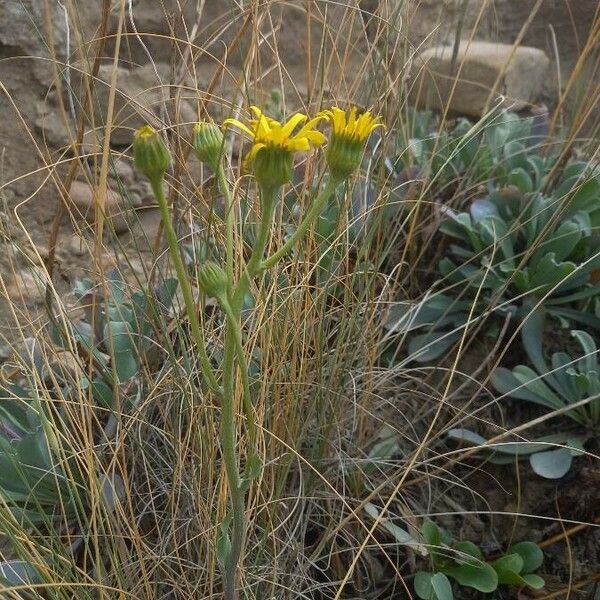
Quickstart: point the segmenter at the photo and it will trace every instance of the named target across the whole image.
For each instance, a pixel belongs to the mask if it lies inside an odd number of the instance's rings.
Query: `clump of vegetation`
[[[563,326],[580,323],[600,331],[600,317],[596,314],[600,289],[594,275],[600,266],[600,247],[596,231],[599,220],[600,174],[583,161],[572,162],[557,174],[557,159],[540,156],[536,147],[526,143],[531,135],[531,124],[505,112],[503,118],[485,125],[484,133],[477,135],[462,122],[446,137],[441,158],[432,150],[418,154],[421,169],[428,160],[433,182],[452,166],[455,176],[465,171],[480,173],[482,163],[487,165],[484,178],[488,191],[487,196],[470,201],[468,212],[457,212],[449,207],[440,207],[442,216],[437,236],[445,236],[446,256],[438,262],[439,278],[430,294],[419,303],[400,302],[391,307],[388,327],[393,333],[405,334],[420,329],[428,329],[427,333],[414,336],[409,345],[409,355],[414,361],[425,362],[438,358],[464,335],[467,328],[490,316],[511,316],[520,321],[526,320],[532,311],[542,307]],[[492,336],[499,331],[498,322],[485,325]]]
[[[533,542],[520,542],[509,547],[506,553],[491,561],[486,561],[480,548],[474,543],[467,541],[454,542],[451,535],[427,519],[422,526],[422,534],[428,548],[433,571],[420,571],[415,574],[414,588],[418,597],[424,600],[452,600],[454,596],[451,579],[461,586],[469,587],[486,594],[492,594],[501,585],[510,585],[535,589],[541,589],[544,585],[544,580],[534,573],[543,563],[543,552]]]

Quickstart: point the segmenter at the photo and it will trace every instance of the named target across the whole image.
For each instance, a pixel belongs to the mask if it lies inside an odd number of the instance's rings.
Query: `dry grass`
[[[172,314],[153,314],[152,338],[161,362],[142,363],[134,405],[127,404],[128,390],[116,385],[115,409],[99,409],[80,380],[97,372],[93,354],[73,341],[62,351],[46,335],[49,322],[70,331],[82,313],[56,271],[55,260],[68,220],[85,241],[84,255],[74,269],[91,277],[97,290],[91,301],[102,309],[109,292],[108,269],[116,266],[126,283],[126,293],[170,275],[160,231],[141,248],[114,234],[105,213],[109,175],[121,153],[111,148],[109,132],[118,122],[116,69],[108,85],[97,79],[99,66],[133,55],[151,61],[154,43],[172,43],[171,69],[158,114],[176,160],[167,185],[184,243],[223,245],[225,228],[196,164],[190,161],[188,129],[181,121],[181,100],[191,98],[199,117],[237,115],[250,103],[265,103],[273,87],[281,90],[284,110],[301,108],[312,112],[331,101],[372,106],[384,116],[389,131],[407,129],[408,68],[417,49],[407,41],[413,3],[397,2],[387,13],[369,14],[352,2],[230,2],[232,15],[207,24],[208,3],[198,1],[196,19],[183,27],[179,14],[165,14],[174,32],[163,39],[131,27],[128,3],[102,1],[94,31],[85,30],[77,2],[64,2],[71,30],[68,63],[46,26],[58,102],[56,118],[68,124],[70,143],[59,151],[42,146],[29,123],[22,122],[39,161],[40,175],[60,200],[49,229],[45,252],[28,223],[40,190],[14,206],[6,204],[2,231],[7,271],[0,274],[0,296],[6,304],[9,324],[0,335],[14,353],[2,368],[4,381],[21,382],[35,389],[61,456],[71,454],[86,483],[75,494],[82,508],[76,522],[22,524],[0,506],[0,557],[31,562],[42,575],[39,583],[2,588],[5,598],[141,598],[182,599],[220,596],[221,580],[215,549],[218,525],[227,510],[228,494],[218,441],[219,405],[201,388],[198,361],[184,322]],[[437,366],[415,367],[405,355],[395,366],[383,366],[380,357],[389,342],[382,327],[389,302],[422,295],[436,214],[429,189],[409,181],[413,195],[401,202],[397,231],[356,249],[348,243],[349,220],[340,221],[334,246],[341,256],[340,269],[318,280],[318,249],[314,234],[306,241],[302,256],[286,262],[253,293],[257,302],[247,329],[246,348],[259,365],[254,388],[260,429],[259,442],[265,468],[248,495],[249,534],[243,559],[242,596],[249,598],[408,598],[412,592],[411,578],[420,560],[414,552],[396,543],[383,526],[389,518],[414,533],[428,515],[473,536],[505,542],[525,526],[529,536],[538,526],[539,539],[579,520],[557,513],[535,515],[530,486],[510,472],[491,467],[471,451],[449,447],[444,432],[476,418],[494,429],[498,442],[515,432],[484,383],[505,349],[480,348],[468,328],[459,343]],[[597,19],[560,101],[557,117],[570,124],[565,158],[576,145],[598,160],[598,92],[600,23]],[[41,275],[47,309],[37,313],[14,293],[23,259]],[[90,229],[68,198],[71,181],[84,178],[94,187],[96,217]],[[297,39],[304,61],[291,61],[277,48],[289,25],[278,13],[285,4],[306,37]],[[203,326],[213,358],[218,361],[224,338],[220,312],[206,307]],[[231,146],[229,156],[237,200],[253,204],[254,191],[248,177],[240,175],[238,148]],[[313,155],[303,166],[302,195],[323,164]],[[389,185],[382,187],[372,213],[375,220],[390,201]],[[81,146],[85,129],[92,130],[94,153],[85,159]],[[380,456],[373,452],[382,436],[393,439],[393,451]],[[378,269],[353,272],[357,254],[369,259]],[[451,203],[459,206],[472,193],[459,185]],[[109,105],[99,110],[96,97],[102,85]],[[20,115],[16,98],[4,88],[14,115]],[[116,500],[106,493],[107,481],[117,482]],[[368,502],[378,508],[379,519],[368,516]],[[573,571],[558,586],[577,584]],[[238,257],[244,253],[242,235],[237,232]],[[597,470],[598,457],[590,455],[587,463]],[[20,229],[20,243],[14,244],[13,229]],[[238,451],[244,457],[246,440],[241,438]],[[382,150],[393,142],[385,135]]]

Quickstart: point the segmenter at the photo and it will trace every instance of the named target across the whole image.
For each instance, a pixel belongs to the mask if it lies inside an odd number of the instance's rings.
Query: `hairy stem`
[[[256,421],[254,407],[252,401],[249,382],[248,367],[248,362],[245,355],[243,345],[240,319],[240,315],[234,313],[228,300],[225,298],[220,299],[220,305],[227,315],[228,323],[228,327],[226,341],[226,346],[234,345],[236,353],[237,361],[242,380],[243,394],[243,405],[248,433],[250,451],[254,452],[257,438],[256,435]]]
[[[315,199],[311,207],[298,227],[282,247],[267,259],[261,262],[260,267],[260,272],[272,267],[293,248],[296,244],[306,233],[311,225],[317,218],[322,211],[325,205],[342,181],[337,179],[331,178]]]
[[[236,450],[236,435],[234,383],[235,376],[233,363],[236,352],[236,343],[230,337],[231,323],[226,337],[225,354],[223,364],[223,394],[221,406],[221,439],[226,472],[229,486],[232,506],[232,523],[231,546],[230,554],[226,558],[224,572],[224,592],[225,600],[236,600],[237,596],[236,586],[237,574],[237,569],[244,543],[246,531],[245,506],[245,494],[241,486]]]
[[[275,204],[276,189],[266,188],[261,188],[260,192],[261,198],[262,211],[257,239],[252,251],[250,258],[241,276],[233,295],[232,304],[232,308],[236,313],[241,311],[244,299],[253,278],[263,271],[262,264],[263,256],[267,245],[269,234],[271,230]]]
[[[205,341],[201,330],[196,307],[189,278],[182,260],[179,247],[179,242],[173,226],[167,202],[164,192],[162,179],[154,179],[151,184],[155,197],[158,203],[171,258],[175,267],[178,280],[181,287],[187,314],[191,329],[192,336],[199,353],[202,372],[211,390],[221,398],[223,391],[214,374],[207,352]]]
[[[231,286],[234,280],[234,229],[235,225],[233,207],[233,199],[225,173],[224,167],[222,161],[220,161],[216,173],[218,185],[220,191],[224,197],[225,201],[225,216],[226,238],[226,272]]]
[[[256,452],[256,425],[249,385],[247,360],[244,353],[241,332],[241,314],[244,297],[252,280],[255,276],[268,241],[274,207],[275,190],[261,191],[262,211],[259,234],[250,259],[242,274],[230,301],[224,298],[220,298],[220,304],[227,314],[228,322],[223,363],[223,389],[221,431],[224,459],[232,503],[232,521],[231,551],[224,568],[224,591],[226,600],[235,600],[237,596],[236,588],[237,570],[244,544],[246,532],[245,505],[245,492],[241,484],[236,452],[235,401],[235,391],[234,384],[236,375],[234,362],[237,355],[243,386],[243,406],[248,430],[251,453]],[[228,276],[231,286],[232,276]]]
[[[232,523],[231,550],[226,562],[224,572],[224,592],[226,600],[237,600],[236,586],[238,565],[243,549],[246,535],[245,492],[239,471],[236,450],[235,399],[235,359],[241,372],[243,391],[243,405],[248,431],[250,453],[256,453],[256,427],[255,414],[249,387],[248,364],[243,347],[241,317],[244,299],[252,281],[288,253],[307,231],[341,182],[332,178],[318,196],[298,228],[282,248],[267,259],[263,260],[272,225],[277,189],[261,187],[260,194],[262,211],[257,238],[249,260],[241,274],[238,284],[233,290],[233,232],[234,228],[231,198],[223,169],[218,169],[219,186],[226,199],[227,272],[230,285],[229,297],[218,298],[228,320],[223,363],[223,385],[221,431],[224,461],[229,484],[232,504]]]

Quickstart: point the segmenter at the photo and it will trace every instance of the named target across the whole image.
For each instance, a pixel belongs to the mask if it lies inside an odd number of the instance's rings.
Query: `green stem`
[[[222,401],[221,433],[224,459],[232,503],[232,514],[233,518],[231,542],[231,551],[224,569],[224,592],[226,600],[235,600],[237,594],[235,589],[237,569],[243,548],[246,534],[245,503],[245,493],[242,487],[237,460],[234,400],[234,386],[235,376],[234,361],[237,354],[244,387],[243,404],[248,430],[251,452],[255,452],[256,428],[254,413],[249,387],[247,362],[244,354],[241,333],[241,313],[244,297],[262,259],[269,235],[274,208],[275,190],[263,191],[261,198],[263,209],[258,237],[249,261],[245,268],[235,289],[231,294],[231,302],[223,297],[220,302],[228,317],[228,324],[222,370],[224,391]]]
[[[249,288],[251,282],[254,277],[264,270],[261,264],[268,240],[269,234],[271,230],[273,217],[275,206],[275,198],[277,189],[269,188],[261,188],[261,198],[262,212],[257,239],[255,243],[249,260],[241,276],[233,295],[232,308],[236,314],[241,312],[245,295]]]
[[[223,450],[223,455],[232,504],[232,524],[231,547],[230,553],[226,560],[224,571],[224,592],[225,600],[236,600],[237,596],[236,587],[237,568],[244,543],[246,531],[245,508],[245,494],[242,488],[236,453],[236,432],[234,402],[234,384],[233,361],[235,353],[235,344],[226,343],[223,365],[223,385],[224,391],[221,404],[221,439]]]
[[[236,350],[239,366],[241,373],[244,393],[243,402],[249,437],[250,447],[254,450],[256,439],[256,421],[250,391],[247,362],[243,349],[240,318],[232,311],[230,302],[226,299],[220,299],[221,306],[226,313],[230,323],[230,330],[235,338]],[[231,295],[234,278],[234,229],[235,225],[233,207],[233,200],[231,192],[226,176],[222,160],[220,160],[216,169],[218,184],[220,190],[225,199],[226,247],[226,271],[229,283],[229,293]]]
[[[233,199],[225,173],[223,162],[220,160],[216,172],[219,189],[225,200],[225,214],[226,236],[226,272],[231,286],[234,280],[234,222]]]
[[[320,192],[306,215],[298,227],[281,248],[268,258],[260,263],[259,271],[263,271],[273,266],[294,247],[301,237],[305,235],[311,225],[316,219],[322,211],[325,205],[342,181],[342,180],[331,178]]]
[[[249,260],[242,272],[238,284],[232,290],[234,274],[233,264],[234,226],[231,195],[226,180],[224,171],[221,167],[217,172],[219,184],[226,201],[226,212],[227,273],[230,287],[228,296],[218,299],[227,316],[228,322],[222,370],[223,382],[221,431],[223,454],[232,503],[232,518],[231,552],[227,559],[224,571],[224,592],[226,600],[237,599],[236,580],[238,565],[243,550],[246,532],[245,493],[240,476],[236,452],[235,395],[235,358],[241,371],[243,387],[243,405],[248,431],[250,452],[256,452],[256,420],[250,392],[248,372],[248,362],[244,353],[241,324],[241,314],[245,296],[253,279],[274,264],[290,250],[305,233],[320,213],[340,182],[336,180],[330,180],[320,194],[294,234],[278,252],[263,261],[272,225],[277,188],[261,188],[260,195],[262,210],[257,238]]]
[[[197,313],[197,308],[193,297],[191,285],[179,249],[179,242],[172,223],[171,217],[163,187],[162,179],[155,179],[150,182],[156,199],[158,203],[170,253],[182,291],[187,314],[190,324],[192,336],[200,356],[202,372],[211,390],[220,397],[224,393],[215,376],[208,356]]]
[[[238,364],[241,373],[243,390],[243,406],[248,430],[249,446],[251,452],[255,452],[257,436],[256,429],[256,421],[254,407],[252,402],[248,372],[248,365],[244,351],[242,339],[241,326],[239,317],[233,311],[227,298],[219,299],[221,307],[226,313],[229,323],[229,327],[227,332],[226,345],[231,344],[231,338],[234,341]]]

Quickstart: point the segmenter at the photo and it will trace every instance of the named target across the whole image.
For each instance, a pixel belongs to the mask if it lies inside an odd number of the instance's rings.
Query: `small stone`
[[[67,240],[65,244],[66,249],[71,255],[76,256],[84,256],[88,251],[88,242],[81,236],[74,232]]]
[[[129,265],[128,265],[132,272],[138,275],[143,275],[147,272],[148,268],[141,259],[137,258],[130,258],[129,261]]]
[[[132,206],[136,208],[140,207],[143,205],[143,201],[141,196],[139,192],[134,190],[128,192],[127,197]]]
[[[136,218],[132,220],[131,233],[132,242],[139,251],[147,250],[151,250],[161,225],[161,214],[158,208],[154,207],[152,208],[146,208],[136,211]]]
[[[74,181],[70,190],[70,196],[74,205],[88,222],[93,223],[95,219],[95,191],[88,183],[80,181]],[[108,188],[106,196],[105,209],[105,217],[110,220],[115,231],[115,233],[120,234],[129,229],[127,217],[127,208],[121,195]]]
[[[126,184],[128,185],[135,181],[135,177],[134,173],[133,168],[129,162],[123,159],[115,160],[113,168],[110,169],[110,173],[111,177],[120,180],[121,184]]]
[[[102,142],[100,133],[90,129],[86,129],[83,134],[81,143],[80,152],[82,156],[101,155],[102,151]]]
[[[45,271],[40,267],[32,267],[22,270],[16,273],[11,284],[7,287],[8,297],[12,299],[20,299],[28,306],[33,306],[38,304],[44,299],[46,276]]]
[[[83,368],[85,364],[81,358],[74,354],[68,351],[62,351],[57,354],[55,359],[51,359],[44,372],[47,378],[53,375],[62,381],[68,384],[77,384],[85,374]]]
[[[155,205],[156,203],[152,189],[148,181],[144,179],[136,182],[129,188],[130,193],[138,197],[140,201],[140,205]]]
[[[47,145],[53,148],[58,148],[63,147],[70,143],[70,139],[76,135],[74,129],[73,124],[69,122],[70,132],[67,128],[57,108],[51,108],[46,102],[39,102],[36,108],[38,116],[35,121],[36,130],[42,135],[42,138]]]
[[[463,41],[459,44],[458,53],[453,63],[453,45],[438,46],[425,50],[415,59],[413,72],[417,80],[412,87],[419,104],[433,109],[442,110],[449,104],[451,112],[477,117],[481,116],[503,96],[502,107],[519,110],[536,101],[541,92],[550,62],[543,50],[525,46],[514,47],[509,44]]]

